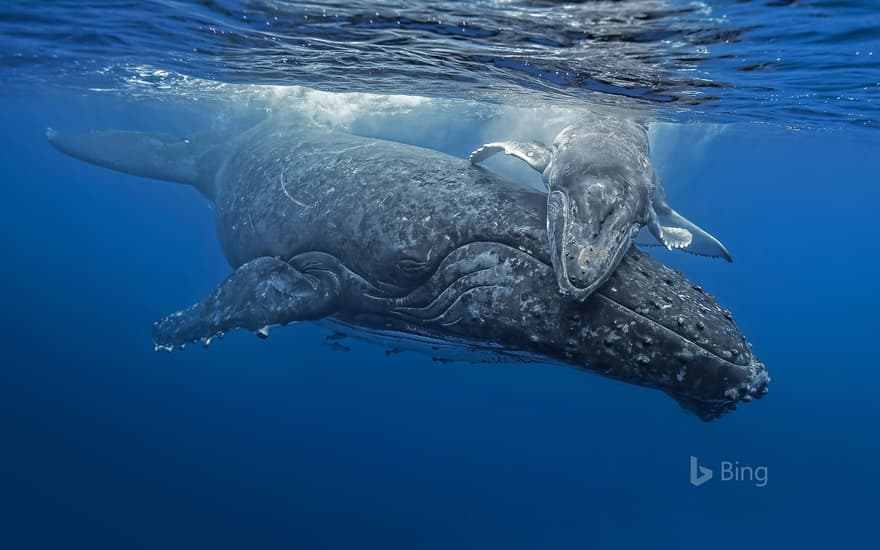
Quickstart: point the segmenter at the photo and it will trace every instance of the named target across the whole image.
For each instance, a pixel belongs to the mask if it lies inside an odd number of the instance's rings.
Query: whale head
[[[767,393],[770,380],[766,367],[757,359],[750,344],[737,327],[730,312],[719,305],[714,296],[688,281],[682,274],[659,263],[648,255],[633,248],[624,257],[608,281],[585,302],[564,304],[562,316],[578,316],[577,333],[582,334],[588,358],[585,363],[607,375],[640,385],[660,389],[672,397],[686,410],[705,420],[715,419],[736,408],[738,403],[760,398]]]
[[[548,198],[547,225],[551,248],[551,258],[559,286],[563,293],[581,299],[586,298],[602,285],[615,270],[638,232],[645,223],[649,205],[649,197],[645,187],[632,185],[624,178],[579,174],[560,177],[552,184]]]
[[[633,120],[595,115],[581,120],[563,129],[555,139],[549,160],[542,175],[548,190],[547,228],[550,241],[551,257],[558,284],[563,294],[582,301],[599,288],[615,270],[638,232],[648,222],[651,209],[655,176],[649,160],[646,129]]]

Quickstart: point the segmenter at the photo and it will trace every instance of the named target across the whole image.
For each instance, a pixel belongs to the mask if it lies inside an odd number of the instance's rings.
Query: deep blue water
[[[878,230],[880,20],[871,1],[798,2],[506,2],[310,5],[276,2],[5,2],[0,17],[0,128],[3,314],[0,395],[0,548],[772,548],[874,548],[880,502],[876,341],[880,306],[873,239]],[[662,394],[571,369],[544,365],[440,363],[416,352],[386,356],[384,348],[354,341],[348,353],[326,346],[327,331],[310,324],[277,329],[267,341],[236,332],[210,348],[154,354],[149,333],[153,321],[199,298],[227,274],[207,202],[192,189],[114,173],[61,156],[45,142],[45,129],[127,128],[185,133],[249,116],[307,116],[317,123],[436,148],[461,156],[503,126],[524,120],[540,135],[543,121],[579,104],[618,105],[640,110],[653,120],[653,157],[674,206],[723,239],[735,258],[733,265],[677,253],[652,252],[712,293],[730,310],[773,378],[769,394],[712,423],[700,422]],[[687,482],[691,455],[714,468],[723,460],[768,468],[767,486],[715,479],[698,488]],[[422,96],[420,100],[339,94],[348,92]]]

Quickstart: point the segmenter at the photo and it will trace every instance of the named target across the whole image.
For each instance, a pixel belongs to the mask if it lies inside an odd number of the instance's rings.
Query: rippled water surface
[[[168,1],[131,2],[93,1],[11,2],[0,15],[0,73],[15,91],[34,85],[156,95],[171,88],[181,94],[210,93],[181,82],[193,78],[236,84],[302,85],[329,91],[358,91],[530,103],[545,101],[564,104],[638,102],[660,106],[655,116],[671,119],[768,122],[790,127],[835,128],[878,125],[876,104],[880,83],[880,14],[871,0],[721,0],[710,2],[666,0],[558,2],[488,1],[466,2],[355,2],[207,1],[191,3]]]

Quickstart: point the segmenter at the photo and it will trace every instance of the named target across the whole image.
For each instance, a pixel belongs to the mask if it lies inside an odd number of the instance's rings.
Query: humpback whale
[[[407,338],[448,342],[506,357],[519,354],[531,360],[569,365],[667,393],[687,410],[707,421],[767,392],[768,373],[726,311],[697,286],[632,246],[604,284],[583,301],[564,296],[556,286],[546,228],[546,195],[461,159],[428,149],[270,118],[236,134],[176,136],[119,131],[67,134],[47,129],[50,144],[72,157],[130,174],[192,185],[215,205],[216,230],[232,273],[200,301],[157,322],[152,330],[156,349],[169,349],[213,338],[233,329],[246,329],[266,337],[270,326],[300,321],[335,322],[347,327]]]
[[[485,144],[471,153],[469,160],[476,164],[500,152],[519,158],[541,174],[547,189],[547,228],[552,262],[560,290],[577,299],[584,299],[605,282],[617,266],[643,226],[647,227],[658,243],[669,249],[681,249],[695,254],[719,257],[732,261],[729,253],[720,241],[682,216],[668,205],[663,188],[651,164],[647,131],[644,125],[634,120],[597,113],[583,115],[559,132],[550,148],[538,142],[497,142]]]

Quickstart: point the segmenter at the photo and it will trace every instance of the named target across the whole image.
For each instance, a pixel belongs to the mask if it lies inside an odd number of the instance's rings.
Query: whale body
[[[664,391],[700,418],[709,420],[766,393],[769,377],[727,311],[682,275],[633,247],[627,251],[605,284],[583,301],[564,296],[556,285],[546,229],[547,196],[454,156],[410,145],[268,119],[239,134],[175,136],[116,131],[71,135],[48,130],[48,139],[60,152],[125,173],[194,185],[215,207],[218,238],[233,272],[202,300],[155,323],[153,335],[155,347],[166,350],[196,341],[206,342],[238,327],[266,336],[269,327],[299,321],[330,321],[344,326],[405,338],[449,342],[503,357],[521,356],[538,361],[567,364],[627,382]]]
[[[698,255],[720,257],[732,262],[730,254],[721,242],[670,207],[663,188],[651,164],[647,126],[627,117],[588,112],[561,130],[550,147],[540,143],[511,141],[487,143],[472,152],[469,158],[474,164],[500,152],[519,158],[541,174],[547,189],[547,227],[552,262],[560,290],[576,299],[584,299],[605,282],[618,265],[640,230],[645,226],[656,240],[651,243],[682,250]]]

